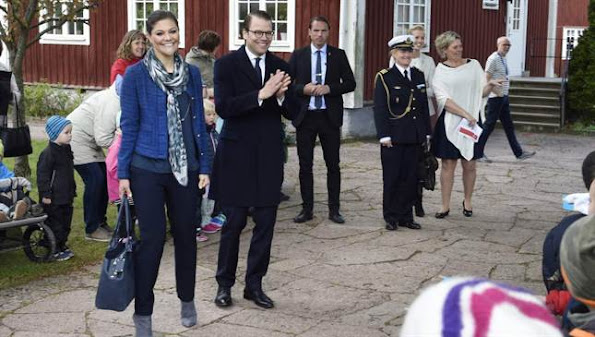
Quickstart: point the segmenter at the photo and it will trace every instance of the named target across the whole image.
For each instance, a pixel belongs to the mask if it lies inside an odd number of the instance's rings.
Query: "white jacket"
[[[113,84],[110,88],[101,91],[94,94],[87,99],[66,117],[72,122],[73,126],[71,146],[73,152],[75,165],[79,165],[97,162],[105,162],[105,157],[102,147],[109,147],[113,139],[114,133],[116,129],[116,117],[120,109],[120,101]]]

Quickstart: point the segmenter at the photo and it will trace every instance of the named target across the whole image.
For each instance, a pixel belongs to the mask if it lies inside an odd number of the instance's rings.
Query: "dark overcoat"
[[[294,102],[289,90],[281,107],[278,103],[276,96],[264,100],[260,107],[258,103],[258,93],[262,86],[243,46],[239,49],[218,59],[215,64],[214,75],[216,113],[224,119],[224,123],[215,157],[210,192],[210,198],[218,201],[224,206],[249,207],[265,207],[279,205],[283,170],[283,145],[280,135],[282,114],[291,120]],[[288,73],[290,68],[285,61],[267,51],[265,62],[265,82],[279,69]]]

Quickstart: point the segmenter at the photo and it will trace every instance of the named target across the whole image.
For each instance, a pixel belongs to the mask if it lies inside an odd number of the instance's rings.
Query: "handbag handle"
[[[118,214],[117,222],[112,239],[117,241],[122,238],[135,239],[134,223],[131,219],[130,213],[130,209],[129,200],[127,196],[123,196],[121,205]],[[126,232],[125,237],[120,236],[120,233],[122,226],[126,226],[125,227]]]

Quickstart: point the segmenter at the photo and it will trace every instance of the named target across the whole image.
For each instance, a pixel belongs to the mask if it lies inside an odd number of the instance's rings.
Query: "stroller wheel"
[[[42,222],[34,224],[28,226],[23,235],[24,252],[31,261],[36,262],[46,262],[50,260],[55,249],[56,243],[54,234],[50,228]]]

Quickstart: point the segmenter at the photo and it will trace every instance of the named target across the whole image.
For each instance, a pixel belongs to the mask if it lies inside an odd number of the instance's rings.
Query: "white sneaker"
[[[103,242],[108,242],[111,240],[111,236],[109,232],[103,228],[98,226],[97,230],[92,233],[86,233],[85,235],[85,239],[87,240],[91,240]]]

